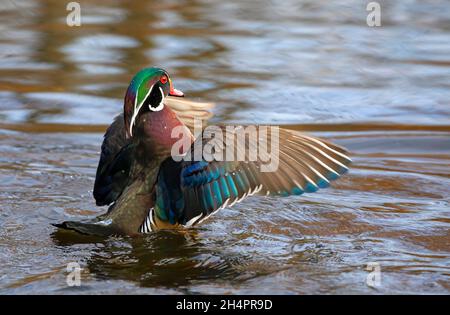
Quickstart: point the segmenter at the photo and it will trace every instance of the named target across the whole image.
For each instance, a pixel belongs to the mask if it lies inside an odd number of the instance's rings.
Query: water
[[[366,1],[167,1],[119,3],[115,1],[82,1],[82,27],[67,27],[64,1],[18,1],[0,0],[0,293],[228,293],[450,293],[450,58],[450,35],[449,4],[445,1],[382,1],[382,27],[371,28],[366,25]],[[347,147],[355,161],[350,173],[329,189],[299,197],[279,198],[252,198],[219,213],[202,226],[185,234],[164,232],[137,239],[123,238],[92,238],[58,232],[50,223],[88,218],[106,211],[93,205],[92,188],[103,131],[121,109],[124,92],[134,72],[151,64],[168,69],[177,85],[190,99],[217,102],[214,122],[239,123],[271,123],[309,132]],[[80,289],[66,286],[67,263],[78,262],[83,269]],[[378,263],[381,269],[381,286],[367,286],[368,263]]]

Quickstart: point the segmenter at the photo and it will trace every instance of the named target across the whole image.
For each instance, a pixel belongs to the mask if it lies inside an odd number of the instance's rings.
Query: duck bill
[[[169,96],[180,97],[184,97],[184,93],[179,90],[178,90],[174,88],[171,80],[169,78],[170,87]]]

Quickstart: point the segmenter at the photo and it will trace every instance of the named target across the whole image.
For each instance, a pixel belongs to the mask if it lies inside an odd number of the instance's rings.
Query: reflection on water
[[[82,27],[67,27],[65,3],[57,0],[26,1],[3,0],[0,4],[0,207],[0,293],[9,293],[307,293],[450,293],[450,209],[449,205],[450,181],[450,57],[449,4],[444,1],[382,1],[382,28],[367,28],[365,4],[360,1],[194,1],[81,1]],[[193,99],[216,102],[215,122],[277,123],[325,137],[349,148],[355,161],[351,173],[331,188],[316,194],[282,199],[254,197],[215,216],[206,225],[184,234],[160,233],[139,239],[118,238],[100,239],[59,232],[49,224],[68,219],[80,220],[104,211],[95,207],[90,195],[103,131],[121,109],[124,92],[134,72],[147,65],[163,66],[173,75],[176,86]],[[81,291],[67,287],[65,280],[67,262],[79,262],[83,268]],[[368,262],[379,262],[382,272],[382,286],[373,289],[366,284]]]
[[[106,240],[101,240],[90,237],[81,237],[58,231],[53,236],[55,243],[61,246],[71,246],[83,242],[90,243],[97,242],[97,245],[85,263],[89,273],[94,274],[96,278],[106,280],[117,279],[135,282],[144,287],[156,287],[161,286],[171,288],[182,288],[188,293],[190,289],[186,287],[191,281],[212,280],[225,281],[230,279],[243,278],[244,274],[239,274],[238,269],[234,270],[232,265],[245,262],[244,258],[229,256],[220,257],[221,253],[211,248],[211,242],[206,247],[202,240],[198,240],[193,235],[167,232],[163,232],[140,239],[120,239],[114,238]],[[219,247],[224,245],[216,241],[214,245]]]

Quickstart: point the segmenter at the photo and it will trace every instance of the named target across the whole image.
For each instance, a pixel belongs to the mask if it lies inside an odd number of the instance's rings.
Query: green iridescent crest
[[[157,82],[162,75],[167,75],[167,72],[162,69],[158,68],[145,68],[137,73],[133,78],[128,89],[128,93],[133,93],[134,98],[136,103],[136,107],[139,107],[144,101],[149,92],[151,87]]]

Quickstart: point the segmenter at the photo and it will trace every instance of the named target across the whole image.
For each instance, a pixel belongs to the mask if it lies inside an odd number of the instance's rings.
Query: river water
[[[126,293],[309,294],[450,293],[450,22],[448,1],[381,1],[381,27],[368,27],[366,1],[219,1],[81,1],[81,27],[66,26],[66,1],[46,0],[0,0],[0,294],[36,293],[59,294]],[[220,212],[203,225],[185,234],[162,232],[140,238],[94,238],[59,232],[50,223],[90,218],[107,210],[95,207],[92,190],[103,132],[116,114],[121,111],[124,93],[132,76],[141,68],[154,65],[169,70],[176,86],[192,100],[216,102],[214,121],[222,123],[260,123],[281,125],[324,137],[348,148],[354,161],[350,173],[332,186],[315,194],[284,198],[254,197]],[[81,287],[68,287],[66,265],[71,262],[82,265]],[[381,280],[371,284],[372,272],[380,270]]]

